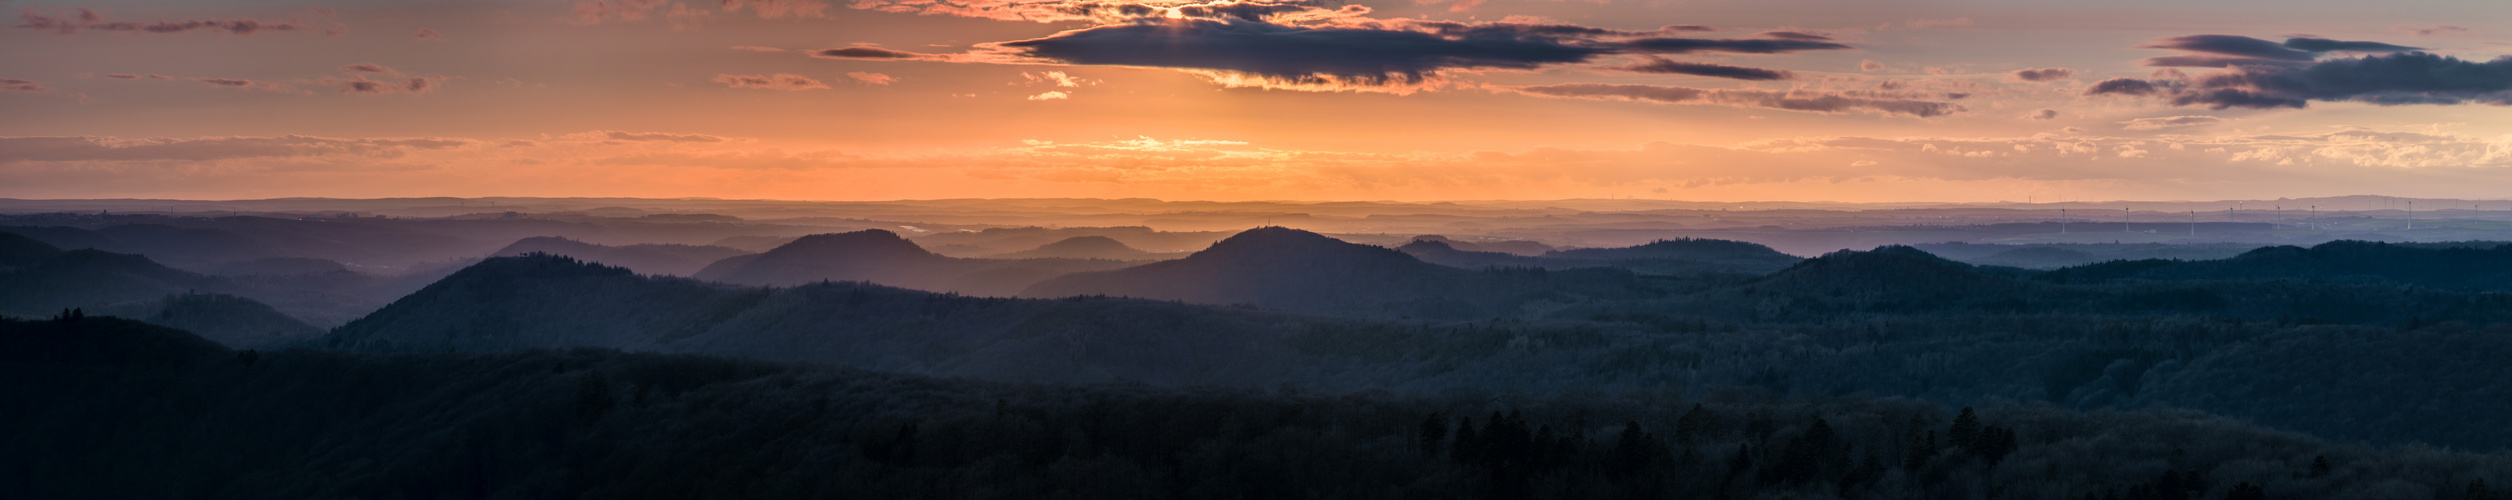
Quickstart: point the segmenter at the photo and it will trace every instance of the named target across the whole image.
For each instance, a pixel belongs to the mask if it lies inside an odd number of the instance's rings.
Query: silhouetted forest
[[[2495,500],[2512,480],[2512,424],[2512,245],[2485,242],[2247,247],[2115,244],[1882,246],[1799,259],[1753,243],[1679,238],[1628,247],[1561,249],[1528,240],[1323,234],[1272,226],[1233,234],[1105,228],[938,230],[849,219],[813,223],[895,228],[820,234],[712,215],[662,214],[633,219],[488,217],[427,220],[44,216],[87,225],[0,227],[0,315],[0,335],[0,498],[432,497],[1481,498],[2387,498]],[[1143,251],[1201,248],[1180,258]]]
[[[692,276],[703,280],[750,285],[779,286],[828,281],[860,281],[927,290],[1007,297],[1039,281],[1066,274],[1124,267],[1129,263],[1112,260],[1046,258],[1004,260],[954,258],[931,253],[892,232],[876,229],[845,233],[810,235],[762,253],[724,258],[706,266]]]
[[[2512,458],[2421,447],[2342,445],[2196,414],[2161,411],[2079,413],[2042,406],[1947,407],[1903,398],[1783,397],[1749,391],[1575,392],[1545,398],[1460,391],[1443,395],[1315,394],[1289,390],[1004,384],[715,358],[593,350],[380,355],[309,351],[233,351],[179,331],[107,317],[0,321],[0,436],[0,493],[26,498],[767,498],[849,496],[892,498],[2321,498],[2493,500],[2512,478]]]

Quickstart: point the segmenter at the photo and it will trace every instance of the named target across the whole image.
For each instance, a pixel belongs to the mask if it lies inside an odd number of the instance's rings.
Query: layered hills
[[[521,239],[499,250],[490,256],[503,257],[540,253],[574,257],[579,259],[627,268],[639,273],[681,276],[691,276],[709,264],[723,259],[752,253],[735,248],[707,245],[647,244],[611,246],[583,242],[562,237],[547,236]]]
[[[1470,270],[1433,264],[1393,249],[1345,242],[1314,233],[1275,226],[1244,231],[1184,258],[1107,271],[1071,274],[1045,280],[1021,292],[1022,296],[1047,298],[1092,295],[1123,296],[1223,305],[1244,304],[1303,312],[1389,317],[1412,316],[1451,318],[1514,316],[1529,302],[1636,298],[1666,293],[1661,284],[1617,269],[1550,271],[1539,269]]]
[[[692,276],[701,280],[760,286],[788,286],[831,281],[860,281],[921,290],[988,296],[1009,296],[1039,281],[1064,274],[1120,268],[1131,264],[1110,260],[1055,258],[1017,259],[969,259],[937,255],[892,232],[876,229],[853,232],[809,235],[763,253],[726,258],[707,265]]]

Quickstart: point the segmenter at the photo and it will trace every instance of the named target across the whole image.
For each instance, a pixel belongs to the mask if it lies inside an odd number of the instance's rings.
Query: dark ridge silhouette
[[[1803,259],[1782,253],[1763,245],[1746,242],[1711,239],[1680,238],[1668,240],[1659,240],[1637,246],[1618,248],[1590,248],[1563,250],[1546,253],[1544,257],[1605,260],[1652,259],[1684,259],[1719,262],[1729,261],[1761,263],[1767,265],[1775,264],[1784,267]]]
[[[1440,239],[1424,239],[1418,238],[1395,249],[1424,261],[1447,266],[1471,269],[1498,267],[1542,267],[1549,268],[1566,264],[1559,261],[1500,252],[1473,250],[1458,247],[1456,242]]]
[[[341,272],[350,272],[347,267],[338,262],[325,259],[298,257],[270,257],[229,263],[218,267],[214,274],[226,276],[252,276],[261,275],[276,276],[318,274]]]
[[[1224,232],[1198,231],[1185,232],[1156,230],[1140,226],[1076,227],[1052,228],[1037,227],[989,228],[973,231],[952,231],[921,235],[916,239],[920,244],[937,253],[962,257],[992,255],[1031,249],[1056,242],[1078,237],[1097,236],[1113,239],[1133,248],[1156,253],[1180,252],[1204,247],[1231,234]]]
[[[1279,319],[1262,313],[1137,300],[1096,299],[1059,301],[965,297],[851,282],[829,282],[781,288],[754,288],[636,274],[628,270],[555,255],[489,258],[311,343],[326,348],[384,352],[501,351],[541,348],[600,347],[638,350],[726,354],[772,359],[822,362],[889,370],[1028,380],[1088,381],[1129,380],[1184,383],[1248,382],[1286,351],[1276,340],[1286,334]]]
[[[1891,394],[1955,402],[2002,398],[2084,408],[2180,407],[2206,410],[2341,439],[2409,440],[2491,448],[2512,444],[2502,427],[2464,415],[2512,410],[2498,402],[2453,403],[2510,377],[2512,297],[2433,292],[2409,294],[2357,285],[2316,288],[2214,288],[2230,303],[2208,312],[2174,308],[2190,297],[2178,290],[2022,284],[2005,292],[1934,299],[1906,294],[1765,293],[1748,285],[1701,293],[1599,301],[1519,319],[1452,321],[1342,319],[1120,298],[1014,299],[965,297],[846,282],[778,288],[752,288],[660,277],[546,255],[491,259],[305,346],[365,351],[434,353],[593,347],[806,361],[889,371],[1033,382],[1130,381],[1163,386],[1210,385],[1348,390],[1376,388],[1425,394],[1460,388],[1539,395],[1568,391],[1749,386],[1791,394]],[[2341,317],[2361,308],[2371,324],[2279,321],[2301,310]],[[1941,262],[1888,249],[1858,262],[1942,266]]]
[[[1468,241],[1458,240],[1442,235],[1423,235],[1414,237],[1413,242],[1425,241],[1441,243],[1458,250],[1473,252],[1491,252],[1523,256],[1541,256],[1557,249],[1550,245],[1530,240],[1498,240]]]
[[[1999,265],[2015,267],[2048,269],[2098,260],[2098,257],[2091,253],[2063,248],[2042,246],[2012,249],[1969,260],[1968,262],[1986,265]]]
[[[96,308],[91,311],[137,319],[150,323],[184,330],[233,348],[265,347],[314,337],[324,331],[254,300],[232,295],[208,293],[184,293],[168,295],[157,300]]]
[[[14,233],[0,232],[0,273],[22,267],[31,266],[52,258],[60,254],[63,250],[38,240]]]
[[[521,239],[492,254],[493,257],[515,256],[536,253],[571,256],[580,259],[628,268],[640,273],[680,276],[690,276],[711,263],[751,253],[736,248],[713,246],[650,244],[610,246],[587,243],[562,237],[545,236]]]
[[[1397,249],[1425,261],[1455,267],[1474,269],[1497,267],[1531,267],[1560,270],[1565,269],[1608,267],[1655,275],[1687,275],[1720,274],[1763,275],[1803,260],[1757,244],[1719,240],[1690,239],[1666,240],[1631,247],[1578,249],[1549,252],[1533,257],[1497,252],[1468,250],[1449,240],[1420,238]]]
[[[119,248],[121,242],[93,231],[71,227],[49,226],[0,226],[0,233],[9,233],[38,241],[58,249],[101,249],[110,250]]]
[[[1028,250],[995,255],[990,258],[1005,259],[1053,258],[1080,259],[1096,259],[1125,261],[1166,259],[1182,257],[1184,254],[1149,252],[1134,248],[1112,238],[1094,235],[1069,238]]]
[[[432,352],[389,355],[311,351],[232,352],[179,331],[109,317],[59,321],[0,320],[0,444],[0,496],[11,498],[850,498],[877,491],[880,498],[1524,498],[1575,486],[1577,498],[1928,498],[1988,490],[2023,498],[2308,498],[2427,498],[2484,500],[2512,481],[2512,457],[2431,446],[2378,447],[2322,440],[2177,410],[2078,413],[2045,405],[1953,406],[1903,399],[1726,391],[1707,396],[1659,390],[1549,398],[1414,395],[1384,392],[1314,394],[1283,390],[997,383],[724,358],[582,349],[490,354]]]
[[[1934,243],[1913,246],[1948,259],[1973,264],[2047,270],[2117,260],[2167,259],[2192,260],[2209,260],[2230,258],[2262,246],[2258,244],[2224,243],[2195,243],[2185,244],[2139,243],[2130,244],[2100,243],[1984,244],[1960,243]]]
[[[828,281],[860,281],[921,290],[989,296],[1009,296],[1041,280],[1070,273],[1118,268],[1130,265],[1121,261],[1074,259],[964,259],[936,255],[889,231],[876,229],[852,232],[810,235],[761,254],[731,257],[712,263],[693,275],[697,279],[744,285],[789,286]]]
[[[46,314],[58,309],[95,306],[150,300],[191,290],[227,290],[230,284],[218,279],[162,266],[143,256],[82,249],[64,252],[34,264],[0,275],[0,312],[27,316]]]
[[[764,252],[792,242],[800,238],[793,236],[773,236],[758,235],[754,236],[739,236],[727,237],[713,242],[708,245],[738,249],[748,252]]]
[[[1920,300],[1941,301],[1959,297],[1995,296],[2015,292],[2025,285],[2008,277],[1984,274],[1978,266],[1948,260],[1909,246],[1889,245],[1866,251],[1841,251],[1806,260],[1748,283],[1743,287],[1756,293],[1820,297],[1853,297],[1871,300]]]
[[[1624,270],[1594,269],[1555,272],[1538,269],[1470,271],[1429,263],[1393,249],[1349,243],[1315,233],[1280,227],[1265,227],[1242,232],[1184,258],[1109,271],[1073,274],[1043,281],[1021,293],[1028,297],[1060,297],[1082,295],[1114,295],[1223,305],[1247,304],[1313,313],[1382,316],[1420,316],[1450,318],[1514,316],[1521,302],[1567,296],[1627,298],[1663,293]]]
[[[121,365],[153,370],[212,361],[231,352],[223,346],[182,330],[109,316],[73,316],[39,320],[0,318],[0,363],[19,365]]]
[[[2512,243],[2487,246],[2442,245],[2421,246],[2342,240],[2306,248],[2291,246],[2262,247],[2229,259],[2196,261],[2160,260],[2117,261],[2059,269],[2040,275],[2039,279],[2056,283],[2099,283],[2124,280],[2177,281],[2196,280],[2301,280],[2327,282],[2397,284],[2461,290],[2512,290]]]
[[[294,321],[335,326],[372,311],[418,286],[404,284],[410,280],[433,280],[434,274],[422,273],[399,277],[379,277],[343,270],[307,274],[227,276],[210,276],[164,266],[144,256],[83,249],[64,252],[29,266],[0,272],[0,313],[27,316],[50,313],[65,308],[111,309],[140,320],[151,320],[165,298],[197,292],[240,296],[260,307],[274,308]],[[295,331],[287,322],[255,320],[254,324],[270,324],[266,330]],[[213,332],[221,341],[231,337]],[[237,312],[248,317],[259,312]]]

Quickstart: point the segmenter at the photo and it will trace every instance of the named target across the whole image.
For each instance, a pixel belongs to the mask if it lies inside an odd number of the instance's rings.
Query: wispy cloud
[[[1746,89],[1709,89],[1673,86],[1602,84],[1558,84],[1520,87],[1492,87],[1498,90],[1543,97],[1636,101],[1665,104],[1702,105],[1827,113],[1864,112],[1921,117],[1944,116],[1963,110],[1962,106],[1948,102],[1924,100],[1887,93],[1844,91],[1785,91]]]
[[[714,82],[721,83],[733,88],[794,91],[805,90],[826,89],[830,88],[818,80],[798,75],[778,73],[770,75],[742,75],[720,74],[713,79]]]
[[[13,26],[22,29],[49,31],[65,35],[91,31],[103,32],[167,34],[198,32],[210,32],[240,36],[248,36],[266,32],[318,32],[335,36],[346,32],[347,26],[332,20],[335,13],[329,9],[318,7],[308,9],[304,12],[269,21],[248,18],[210,19],[161,19],[147,22],[114,20],[94,9],[85,7],[66,8],[57,6],[28,6],[19,10],[23,23]]]

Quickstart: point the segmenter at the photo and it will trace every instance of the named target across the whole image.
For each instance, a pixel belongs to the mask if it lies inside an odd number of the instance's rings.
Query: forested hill
[[[1912,247],[1895,245],[1881,247],[1868,251],[1840,251],[1803,261],[1749,283],[1746,287],[1762,293],[1815,297],[1886,296],[1968,295],[1979,296],[2011,293],[2023,284],[1998,272],[1986,272],[1980,267],[1944,259]]]
[[[1108,271],[1075,274],[1045,280],[1020,293],[1027,297],[1062,297],[1082,295],[1106,295],[1173,300],[1216,305],[1247,304],[1302,312],[1383,317],[1481,318],[1514,316],[1529,301],[1573,302],[1592,299],[1627,299],[1665,294],[1664,283],[1613,269],[1550,271],[1539,269],[1466,270],[1428,263],[1396,250],[1340,241],[1316,233],[1280,227],[1265,227],[1242,232],[1185,258]]]
[[[708,265],[694,275],[696,279],[746,285],[781,286],[830,281],[861,281],[920,290],[990,296],[1009,296],[1041,280],[1070,273],[1118,268],[1130,264],[1111,260],[1059,259],[962,259],[933,254],[892,232],[875,229],[853,232],[809,235],[764,253],[727,258]]]
[[[382,355],[315,351],[233,352],[181,332],[112,318],[0,322],[0,452],[0,497],[56,499],[193,498],[1212,498],[2006,498],[2237,499],[2296,498],[2495,500],[2512,480],[2512,455],[2338,444],[2195,414],[2157,411],[2078,413],[2042,406],[1947,407],[1909,400],[1830,396],[1778,398],[1746,391],[1599,393],[1543,398],[1468,392],[1426,397],[1386,393],[1310,394],[1282,390],[1002,384],[707,357],[594,350]]]
[[[1076,259],[1135,260],[1153,260],[1179,257],[1183,254],[1150,252],[1134,248],[1107,236],[1090,235],[1074,237],[1039,246],[1033,249],[996,255],[991,258],[1006,259],[1056,258]]]
[[[568,256],[595,262],[628,268],[640,273],[679,276],[691,276],[710,263],[750,253],[739,249],[717,246],[655,244],[610,246],[588,243],[562,237],[545,236],[521,239],[496,252],[492,256],[515,256],[537,253]]]
[[[13,233],[0,232],[0,272],[5,272],[17,268],[36,264],[62,253],[60,249],[37,240]]]
[[[1253,383],[1287,375],[1282,337],[1301,331],[1304,323],[1265,313],[1139,300],[1094,298],[1059,300],[981,298],[907,290],[857,282],[828,282],[784,288],[751,288],[672,278],[640,276],[628,270],[546,255],[490,259],[455,274],[369,316],[341,327],[315,343],[318,347],[379,352],[505,351],[536,348],[599,347],[638,350],[724,354],[768,359],[810,361],[895,371],[1041,381],[1141,381],[1166,384]]]
[[[322,330],[251,299],[225,294],[188,292],[167,295],[159,299],[83,309],[87,314],[108,314],[144,320],[150,323],[185,330],[233,348],[269,347],[314,337]]]
[[[2063,283],[2098,283],[2122,280],[2283,280],[2395,284],[2448,289],[2512,291],[2512,243],[2480,247],[2405,245],[2358,241],[2333,241],[2308,248],[2281,246],[2256,249],[2230,259],[2187,261],[2157,259],[2109,262],[2059,269],[2039,276],[2042,280]]]
[[[82,249],[54,253],[0,274],[0,314],[47,315],[61,309],[87,307],[156,299],[166,295],[196,290],[225,290],[230,284],[220,279],[165,267],[143,256]]]
[[[1711,273],[1756,276],[1783,269],[1804,259],[1781,253],[1759,244],[1721,240],[1693,239],[1663,240],[1638,246],[1617,248],[1591,248],[1548,252],[1540,256],[1529,256],[1475,249],[1446,239],[1418,238],[1396,249],[1427,262],[1468,269],[1523,267],[1561,270],[1583,268],[1619,268],[1642,274],[1669,275],[1696,275]]]
[[[1694,262],[1728,271],[1761,274],[1785,268],[1804,259],[1782,253],[1763,245],[1746,242],[1710,239],[1681,238],[1669,240],[1660,240],[1637,246],[1617,248],[1589,248],[1554,251],[1543,255],[1548,258],[1562,259],[1637,262],[1663,261]]]

